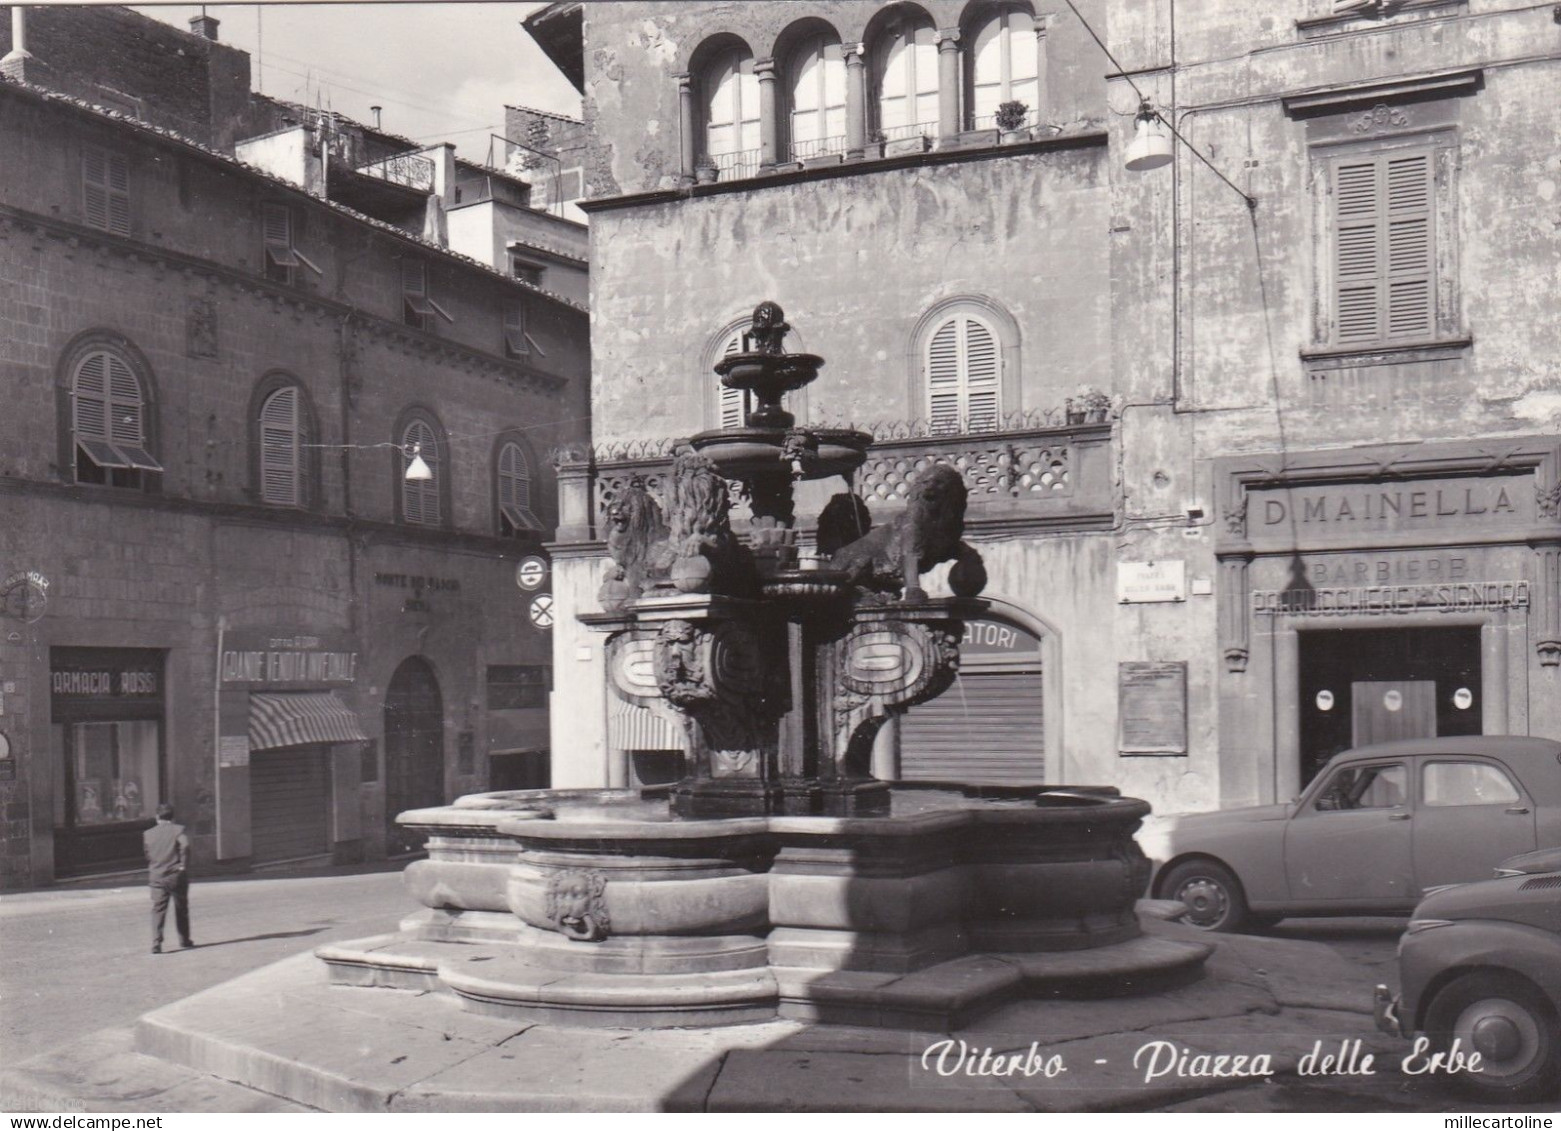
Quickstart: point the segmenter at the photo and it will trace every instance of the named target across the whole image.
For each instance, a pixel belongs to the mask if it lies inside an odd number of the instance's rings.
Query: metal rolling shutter
[[[329,852],[329,791],[327,746],[311,745],[254,752],[250,759],[252,859],[257,864],[324,855]]]
[[[946,780],[1015,784],[1037,784],[1044,781],[1043,687],[1040,668],[1020,671],[968,671],[961,674],[953,687],[933,701],[913,708],[900,720],[901,776],[907,780]]]

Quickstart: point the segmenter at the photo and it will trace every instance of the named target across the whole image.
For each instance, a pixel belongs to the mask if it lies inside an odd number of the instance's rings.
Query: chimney
[[[374,105],[370,107],[373,117],[373,125],[376,130],[381,129],[381,115],[382,107],[378,105]]]
[[[11,6],[12,36],[12,49],[0,61],[0,74],[17,81],[27,81],[27,66],[33,58],[26,48],[25,9],[21,4]]]
[[[189,19],[190,33],[214,42],[218,41],[218,33],[219,19],[206,15],[203,7],[202,13]]]

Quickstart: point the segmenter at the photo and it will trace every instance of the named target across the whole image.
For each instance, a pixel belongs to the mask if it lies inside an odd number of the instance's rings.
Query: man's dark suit
[[[160,952],[168,903],[172,899],[175,911],[175,924],[183,946],[191,947],[188,904],[188,876],[186,870],[189,854],[189,843],[183,826],[161,819],[155,826],[143,834],[143,845],[148,864],[148,877],[152,902],[153,950]]]

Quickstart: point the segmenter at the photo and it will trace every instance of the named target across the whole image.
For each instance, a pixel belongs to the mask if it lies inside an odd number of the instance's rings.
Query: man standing
[[[153,954],[162,954],[162,941],[168,903],[172,897],[175,910],[175,923],[183,948],[192,948],[194,944],[190,937],[188,902],[188,876],[186,871],[189,855],[189,843],[183,826],[173,823],[174,810],[171,804],[163,803],[157,807],[157,824],[143,834],[144,851],[148,864],[148,878],[152,903]]]

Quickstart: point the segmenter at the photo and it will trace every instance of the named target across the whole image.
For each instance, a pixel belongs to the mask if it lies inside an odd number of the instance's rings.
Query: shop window
[[[72,800],[76,827],[153,819],[160,798],[158,771],[160,723],[154,720],[75,723],[68,728],[67,743],[70,777],[74,785]]]
[[[1030,112],[1023,125],[1035,125],[1040,101],[1040,55],[1042,40],[1038,34],[1035,18],[1026,8],[1008,6],[991,12],[970,34],[966,72],[968,79],[966,102],[970,129],[988,129],[996,127],[996,109],[1005,102],[1016,101],[1024,103]]]
[[[933,433],[946,433],[995,431],[1002,411],[1001,398],[1002,357],[997,332],[989,322],[974,313],[959,312],[946,319],[928,336],[923,361],[926,418]]]
[[[146,487],[146,474],[163,470],[149,451],[149,404],[142,381],[126,358],[111,350],[93,349],[82,355],[73,367],[71,394],[72,445],[77,482],[132,488]]]
[[[703,150],[699,158],[717,167],[721,181],[757,175],[760,161],[760,110],[759,89],[752,53],[741,43],[733,42],[719,51],[696,73],[701,107]]]
[[[543,528],[532,509],[532,486],[529,465],[520,443],[510,441],[502,444],[496,464],[497,488],[500,533],[505,536],[512,536],[525,532],[537,532]]]
[[[438,434],[430,421],[422,418],[412,418],[400,432],[396,482],[399,490],[401,517],[407,524],[439,527],[443,521],[444,468]],[[419,457],[428,470],[430,476],[425,479],[408,479],[405,475]]]
[[[939,122],[939,69],[934,27],[930,20],[906,21],[890,28],[874,43],[871,56],[875,126],[885,140],[922,136],[936,136]]]
[[[428,332],[433,332],[436,326],[436,317],[453,324],[453,318],[431,296],[428,284],[426,265],[420,262],[402,261],[403,319],[406,324]]]
[[[299,251],[295,245],[295,228],[292,210],[287,205],[268,203],[263,205],[262,212],[264,274],[269,280],[290,286],[297,281],[296,269],[301,265],[317,275],[322,274],[321,269]]]
[[[550,667],[543,665],[496,665],[487,667],[486,676],[488,710],[535,709],[547,707],[550,687]]]
[[[808,37],[790,54],[785,72],[788,101],[789,149],[791,160],[797,161],[844,152],[846,145],[846,70],[841,44],[832,32],[819,32]]]
[[[83,153],[83,201],[85,220],[88,225],[119,235],[130,235],[129,165],[126,156],[89,146]]]

